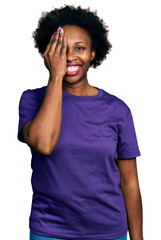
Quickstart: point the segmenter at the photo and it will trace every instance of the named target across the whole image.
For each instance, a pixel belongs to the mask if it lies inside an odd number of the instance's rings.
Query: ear
[[[91,54],[91,61],[95,58],[96,54],[96,51],[94,49]]]

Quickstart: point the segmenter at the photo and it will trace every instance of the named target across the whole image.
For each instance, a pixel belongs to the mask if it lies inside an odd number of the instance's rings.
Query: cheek
[[[90,61],[91,56],[90,52],[83,52],[85,53],[82,52],[80,56],[81,56],[81,58],[84,63]]]

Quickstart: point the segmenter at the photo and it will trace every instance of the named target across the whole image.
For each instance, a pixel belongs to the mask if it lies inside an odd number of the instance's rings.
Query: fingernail
[[[63,39],[64,40],[66,38],[64,34]]]
[[[56,32],[54,32],[53,34],[54,36]]]
[[[61,33],[63,32],[63,30],[60,26],[57,30]]]

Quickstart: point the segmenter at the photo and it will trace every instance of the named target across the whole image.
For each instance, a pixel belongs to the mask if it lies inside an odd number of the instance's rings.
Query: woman
[[[33,196],[29,227],[30,227],[30,240],[61,239],[97,240],[113,239],[126,240],[128,229],[131,240],[142,240],[142,206],[136,167],[136,157],[140,155],[131,111],[125,102],[117,97],[99,88],[91,86],[88,82],[87,73],[90,67],[97,68],[106,57],[112,47],[107,37],[108,29],[103,20],[99,18],[95,12],[79,7],[65,6],[43,14],[39,21],[38,27],[33,33],[35,44],[44,60],[45,65],[49,71],[49,80],[47,85],[41,88],[29,89],[23,92],[19,105],[19,118],[18,139],[30,147],[32,155],[32,180]]]

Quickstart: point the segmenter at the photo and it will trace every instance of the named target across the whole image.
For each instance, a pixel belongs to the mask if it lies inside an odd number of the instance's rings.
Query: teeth
[[[68,66],[67,69],[67,71],[71,72],[74,71],[78,70],[80,67],[81,66]]]

